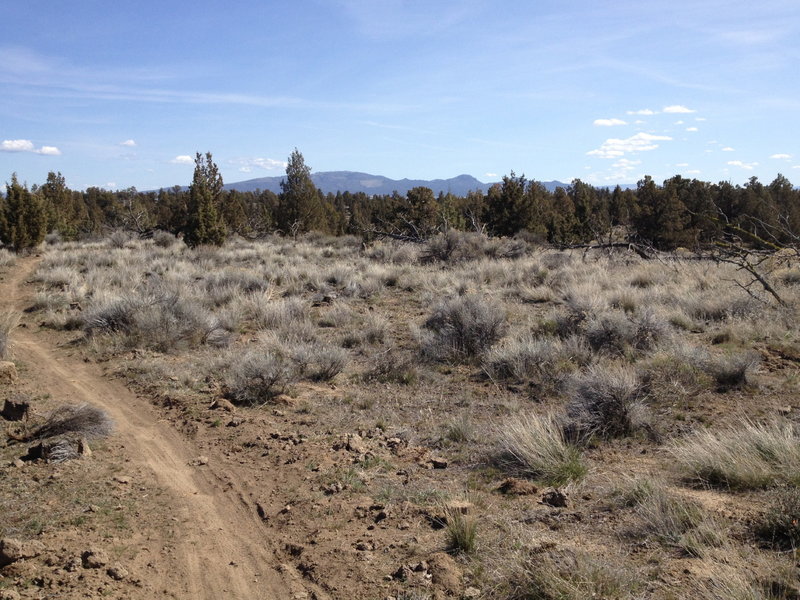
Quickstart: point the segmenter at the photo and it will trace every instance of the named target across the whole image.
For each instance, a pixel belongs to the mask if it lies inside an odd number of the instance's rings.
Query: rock
[[[391,575],[391,579],[397,581],[406,581],[410,578],[411,574],[411,570],[407,565],[402,565]]]
[[[67,572],[76,572],[82,565],[82,561],[80,557],[73,557],[68,560],[64,567]]]
[[[113,477],[114,481],[120,484],[126,485],[131,483],[131,477],[128,476],[118,475]]]
[[[244,423],[246,421],[242,418],[240,417],[234,417],[225,425],[228,427],[237,427]]]
[[[101,568],[107,565],[109,561],[107,553],[101,549],[91,548],[82,553],[82,563],[85,568],[90,568],[94,569]]]
[[[35,540],[27,541],[22,541],[12,538],[5,538],[0,541],[0,567],[13,563],[20,560],[36,557],[44,551],[44,545],[40,542]]]
[[[355,549],[358,551],[375,551],[375,546],[374,542],[368,541],[360,541],[355,544]]]
[[[441,587],[451,594],[457,594],[461,587],[462,583],[462,573],[459,566],[452,557],[445,553],[441,552],[436,552],[427,560],[431,577],[432,583]]]
[[[20,600],[21,598],[20,594],[14,590],[4,590],[0,591],[0,600]]]
[[[9,361],[0,361],[0,384],[13,384],[17,382],[18,378],[17,370],[15,364]]]
[[[113,580],[120,581],[126,578],[129,574],[127,570],[123,566],[118,563],[114,563],[111,567],[107,569],[107,573]]]
[[[227,412],[235,412],[236,408],[230,401],[224,398],[219,398],[214,400],[210,406],[211,409],[223,410]]]
[[[256,510],[259,517],[260,518],[265,521],[269,520],[269,516],[267,511],[264,505],[260,502],[256,502]]]
[[[208,457],[204,455],[200,455],[190,463],[194,466],[203,466],[208,464],[209,463],[209,459]]]
[[[349,451],[359,454],[365,454],[367,450],[363,443],[361,436],[357,434],[347,434],[345,444],[345,448]]]
[[[444,459],[440,458],[431,458],[430,461],[434,469],[446,469],[448,465],[448,461]]]
[[[557,489],[553,489],[546,491],[542,497],[541,503],[548,506],[561,508],[567,506],[567,495]]]
[[[13,461],[12,465],[17,468],[22,468],[25,466],[25,462],[18,458]]]
[[[788,415],[792,412],[792,406],[788,405],[783,407],[778,408],[779,415],[780,414],[785,416]]]
[[[20,421],[29,416],[30,410],[30,404],[27,400],[6,399],[4,402],[3,408],[0,412],[0,416],[7,421]]]
[[[521,479],[511,477],[504,480],[495,490],[501,493],[511,495],[531,495],[538,492],[538,487],[531,482]]]
[[[92,451],[90,447],[87,439],[84,437],[79,440],[78,445],[78,454],[83,457],[89,457],[92,455]]]
[[[465,589],[462,597],[466,599],[479,598],[481,594],[481,590],[477,588],[470,586]]]

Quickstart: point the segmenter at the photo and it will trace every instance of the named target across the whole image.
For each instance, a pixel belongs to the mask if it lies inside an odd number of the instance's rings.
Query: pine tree
[[[199,245],[205,244],[221,246],[227,237],[227,232],[224,222],[219,213],[217,206],[223,191],[223,181],[216,165],[213,161],[211,153],[207,152],[204,156],[199,153],[196,154],[195,167],[192,184],[190,185],[187,223],[184,235],[184,240],[188,246],[193,248]]]
[[[47,222],[45,211],[39,197],[31,193],[26,186],[19,184],[15,172],[10,184],[6,184],[6,197],[3,206],[3,216],[0,220],[0,238],[8,245],[18,252],[37,246],[44,240]]]

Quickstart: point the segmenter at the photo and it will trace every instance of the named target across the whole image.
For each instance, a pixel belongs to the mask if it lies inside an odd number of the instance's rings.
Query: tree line
[[[84,191],[69,190],[61,173],[50,172],[45,183],[28,188],[13,175],[0,202],[0,242],[17,251],[40,244],[48,232],[57,232],[65,241],[96,236],[121,228],[143,236],[160,229],[183,237],[188,245],[221,244],[232,234],[252,239],[272,233],[293,236],[312,231],[333,235],[358,235],[368,240],[382,235],[419,242],[449,229],[479,231],[494,236],[522,235],[561,247],[596,242],[634,242],[665,250],[706,247],[734,232],[744,243],[781,245],[794,242],[800,234],[800,192],[782,174],[766,185],[754,177],[742,186],[728,182],[710,183],[677,175],[658,184],[648,175],[639,181],[635,189],[596,187],[577,179],[551,192],[542,183],[511,172],[486,192],[474,191],[462,196],[434,192],[426,187],[415,187],[405,194],[373,195],[346,192],[324,193],[314,185],[302,155],[296,148],[289,158],[281,192],[224,190],[222,178],[210,153],[196,155],[193,179],[188,188],[177,187],[142,193],[133,188],[113,192],[92,186]]]

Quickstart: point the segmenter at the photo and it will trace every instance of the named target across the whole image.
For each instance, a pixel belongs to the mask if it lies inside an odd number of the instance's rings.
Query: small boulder
[[[16,367],[14,363],[9,361],[0,361],[0,384],[12,384],[16,383],[18,379],[18,375]]]
[[[30,404],[28,401],[19,399],[6,399],[4,402],[3,408],[0,412],[0,416],[7,421],[20,421],[28,417],[30,413]]]
[[[567,498],[566,494],[557,489],[552,489],[544,493],[542,497],[541,503],[548,506],[559,508],[567,507]]]
[[[532,482],[517,478],[511,477],[504,480],[495,490],[499,492],[508,495],[531,495],[538,492],[538,487],[534,484]]]
[[[5,538],[0,541],[0,567],[2,567],[20,560],[37,557],[44,551],[44,547],[42,543],[35,540],[27,541],[23,541],[12,538]]]
[[[0,600],[21,600],[20,594],[14,590],[9,589],[7,590],[0,590]]]
[[[82,553],[82,562],[84,567],[94,569],[105,567],[109,563],[109,558],[107,554],[103,549],[91,548]]]
[[[120,581],[126,578],[129,574],[127,570],[123,566],[118,563],[114,563],[112,566],[107,569],[107,573],[113,580]]]

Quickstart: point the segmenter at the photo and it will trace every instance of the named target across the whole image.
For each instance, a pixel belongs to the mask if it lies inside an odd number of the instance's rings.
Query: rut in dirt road
[[[222,490],[221,477],[215,476],[212,467],[198,471],[189,464],[197,455],[196,449],[167,423],[160,422],[155,408],[119,383],[104,379],[96,365],[85,363],[50,347],[47,338],[36,334],[35,328],[24,327],[14,331],[15,358],[27,367],[26,377],[43,393],[66,403],[88,403],[106,410],[115,422],[115,435],[123,444],[130,462],[152,476],[154,482],[166,491],[173,513],[182,524],[175,539],[169,539],[178,572],[157,569],[156,580],[148,579],[158,589],[169,589],[174,596],[189,598],[278,599],[294,596],[298,581],[286,581],[278,574],[275,556],[255,513],[242,501],[245,495],[234,489]],[[27,296],[23,286],[38,264],[36,259],[21,259],[0,287],[0,308],[23,310]]]

